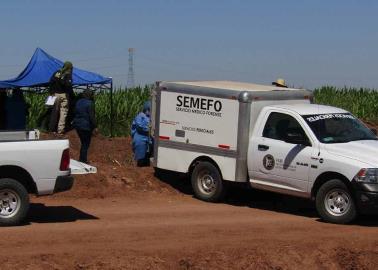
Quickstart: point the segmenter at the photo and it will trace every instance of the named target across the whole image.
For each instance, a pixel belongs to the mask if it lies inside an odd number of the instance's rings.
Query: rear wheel
[[[191,178],[192,187],[194,191],[195,196],[200,199],[205,201],[212,202],[216,202],[221,200],[224,196],[226,190],[221,175],[219,171],[212,163],[208,162],[199,162],[195,167],[192,173]]]
[[[317,193],[316,198],[316,207],[318,212],[322,219],[328,222],[335,223],[343,224],[348,223],[355,219],[357,215],[357,212],[353,197],[348,188],[342,181],[337,179],[334,179],[327,182],[322,185]]]
[[[0,225],[6,226],[10,226],[19,224],[26,216],[29,209],[29,198],[28,193],[24,186],[15,180],[9,178],[0,179]]]

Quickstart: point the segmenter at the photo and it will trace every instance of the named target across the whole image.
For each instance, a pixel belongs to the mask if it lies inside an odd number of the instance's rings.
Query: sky
[[[284,78],[289,86],[302,87],[313,89],[323,85],[348,86],[378,88],[378,1],[326,0],[311,1],[305,0],[265,1],[219,0],[140,0],[136,1],[98,0],[71,0],[59,1],[37,0],[9,0],[0,2],[0,79],[8,79],[17,76],[27,63],[37,47],[64,61],[69,60],[77,67],[90,70],[113,78],[116,86],[127,85],[128,65],[128,48],[134,48],[134,83],[142,85],[164,80],[229,80],[269,84],[277,78]]]

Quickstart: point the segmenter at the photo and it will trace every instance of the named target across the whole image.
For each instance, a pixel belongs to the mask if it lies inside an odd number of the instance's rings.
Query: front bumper
[[[357,207],[360,213],[363,214],[378,214],[378,184],[358,183],[354,181],[352,181],[352,183],[355,189],[355,195]]]
[[[55,183],[54,189],[54,193],[56,193],[66,191],[71,189],[73,185],[74,181],[74,180],[73,176],[69,175],[65,176],[58,176]]]

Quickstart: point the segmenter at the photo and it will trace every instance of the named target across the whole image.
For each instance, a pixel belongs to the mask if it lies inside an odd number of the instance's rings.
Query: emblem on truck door
[[[275,161],[273,156],[269,154],[267,155],[265,155],[263,159],[263,164],[264,168],[268,170],[272,170],[273,169],[275,165]]]

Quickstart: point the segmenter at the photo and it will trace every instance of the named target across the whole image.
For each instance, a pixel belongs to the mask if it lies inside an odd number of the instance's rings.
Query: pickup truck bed
[[[73,179],[72,174],[79,174],[96,173],[96,168],[70,159],[69,150],[69,140],[39,140],[39,131],[35,130],[33,131],[10,131],[0,132],[0,225],[13,225],[17,224],[23,220],[27,213],[29,205],[29,199],[28,194],[47,195],[71,189],[73,185]]]

